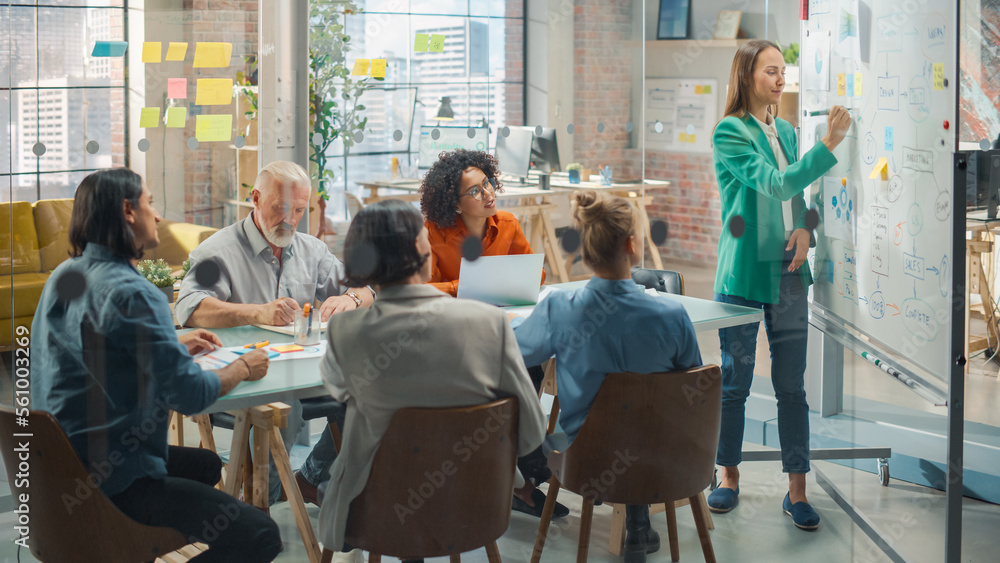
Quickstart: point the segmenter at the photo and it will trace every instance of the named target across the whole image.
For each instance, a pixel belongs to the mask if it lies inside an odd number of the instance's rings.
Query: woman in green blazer
[[[779,103],[784,84],[784,61],[776,43],[755,39],[738,48],[732,67],[725,114],[713,133],[715,171],[718,179],[724,228],[719,243],[715,288],[717,301],[763,309],[772,361],[771,379],[776,395],[783,471],[789,474],[789,490],[782,507],[800,529],[816,529],[820,518],[805,499],[805,473],[809,471],[809,429],[803,379],[806,362],[807,317],[807,286],[813,282],[806,262],[811,236],[806,224],[805,188],[838,163],[832,152],[850,128],[850,117],[846,109],[835,105],[829,112],[826,135],[798,161],[796,134],[789,122],[773,117],[772,107]],[[746,400],[753,379],[758,323],[719,330],[723,380],[722,419],[717,462],[722,468],[720,486],[709,496],[709,508],[715,512],[729,512],[737,503]]]

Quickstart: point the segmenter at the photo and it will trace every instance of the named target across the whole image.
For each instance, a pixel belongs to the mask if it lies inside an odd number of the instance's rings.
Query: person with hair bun
[[[503,191],[503,184],[499,181],[500,169],[496,157],[485,152],[459,149],[451,152],[441,152],[438,160],[425,175],[420,190],[421,210],[425,216],[432,249],[433,265],[430,283],[445,293],[456,297],[463,244],[470,236],[482,240],[482,256],[531,254],[532,250],[515,216],[511,213],[496,209],[496,194]],[[540,283],[544,283],[546,273],[542,270]]]
[[[348,551],[344,539],[351,502],[364,490],[378,446],[396,411],[408,407],[444,408],[484,404],[505,396],[517,397],[519,405],[517,448],[520,455],[533,450],[542,442],[545,431],[544,416],[506,317],[500,309],[481,302],[451,298],[426,284],[431,274],[431,247],[421,214],[407,202],[387,200],[364,207],[353,220],[345,240],[345,272],[349,285],[374,286],[378,295],[372,307],[330,317],[327,335],[328,347],[319,367],[324,384],[336,400],[346,403],[347,413],[341,453],[334,462],[319,516],[319,537],[324,545]],[[386,355],[386,342],[398,347],[396,353],[373,372],[372,358]],[[397,501],[404,506],[408,503],[404,493]]]
[[[602,195],[592,191],[580,191],[573,195],[573,218],[580,235],[583,262],[595,272],[586,286],[572,291],[556,291],[540,302],[528,318],[512,320],[514,331],[526,364],[533,365],[555,356],[560,408],[560,424],[571,441],[576,437],[607,374],[620,372],[651,373],[688,369],[702,364],[694,328],[685,310],[677,303],[647,295],[631,278],[631,267],[638,264],[643,253],[641,219],[637,208],[624,198]],[[626,506],[626,563],[643,562],[647,554],[659,550],[659,536],[650,526],[648,505]]]

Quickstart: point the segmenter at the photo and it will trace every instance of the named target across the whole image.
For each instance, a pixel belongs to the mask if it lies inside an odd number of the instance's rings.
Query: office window
[[[0,115],[0,123],[4,124],[9,142],[0,146],[0,185],[5,186],[0,201],[71,197],[81,178],[94,169],[127,165],[124,101],[127,87],[123,58],[96,58],[90,56],[96,41],[124,40],[125,7],[122,0],[48,0],[32,5],[8,3],[0,6]]]
[[[368,123],[361,135],[351,135],[359,141],[345,152],[344,143],[337,139],[325,151],[336,178],[327,186],[331,197],[327,207],[327,216],[334,220],[344,218],[347,212],[343,190],[362,196],[355,183],[359,180],[390,176],[392,157],[398,158],[404,173],[414,175],[429,163],[418,163],[419,134],[421,125],[477,126],[486,125],[491,128],[491,148],[499,126],[522,124],[524,97],[524,0],[362,0],[355,3],[364,11],[346,17],[346,29],[350,38],[350,51],[345,54],[349,69],[356,58],[387,59],[387,72],[384,82],[368,78],[370,88],[358,99]],[[443,52],[415,51],[414,41],[417,34],[444,36]],[[438,121],[436,117],[444,97],[449,98],[454,121]],[[319,30],[314,22],[314,39]]]

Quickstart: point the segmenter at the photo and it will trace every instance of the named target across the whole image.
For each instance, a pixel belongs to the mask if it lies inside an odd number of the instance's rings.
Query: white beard
[[[274,227],[264,227],[263,232],[265,239],[271,244],[277,247],[282,248],[288,247],[291,243],[294,237],[295,233],[294,229],[281,229],[281,225]],[[279,232],[283,232],[285,234],[279,234]]]

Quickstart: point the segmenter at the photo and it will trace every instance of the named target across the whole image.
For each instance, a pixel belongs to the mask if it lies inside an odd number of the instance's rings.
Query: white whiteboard
[[[717,80],[713,78],[656,78],[645,80],[645,149],[664,150],[678,152],[711,152],[711,133],[717,121],[718,87]]]
[[[824,133],[826,116],[810,117],[807,112],[838,104],[850,108],[854,122],[848,137],[834,152],[840,163],[813,187],[813,200],[821,214],[814,265],[814,300],[852,327],[881,342],[897,355],[945,381],[949,376],[952,314],[952,280],[953,162],[956,110],[956,3],[907,3],[915,12],[903,14],[895,4],[870,0],[810,0],[810,19],[802,25],[800,64],[803,68],[803,86],[813,88],[801,92],[800,151],[808,150]],[[884,158],[887,174],[871,174]]]

